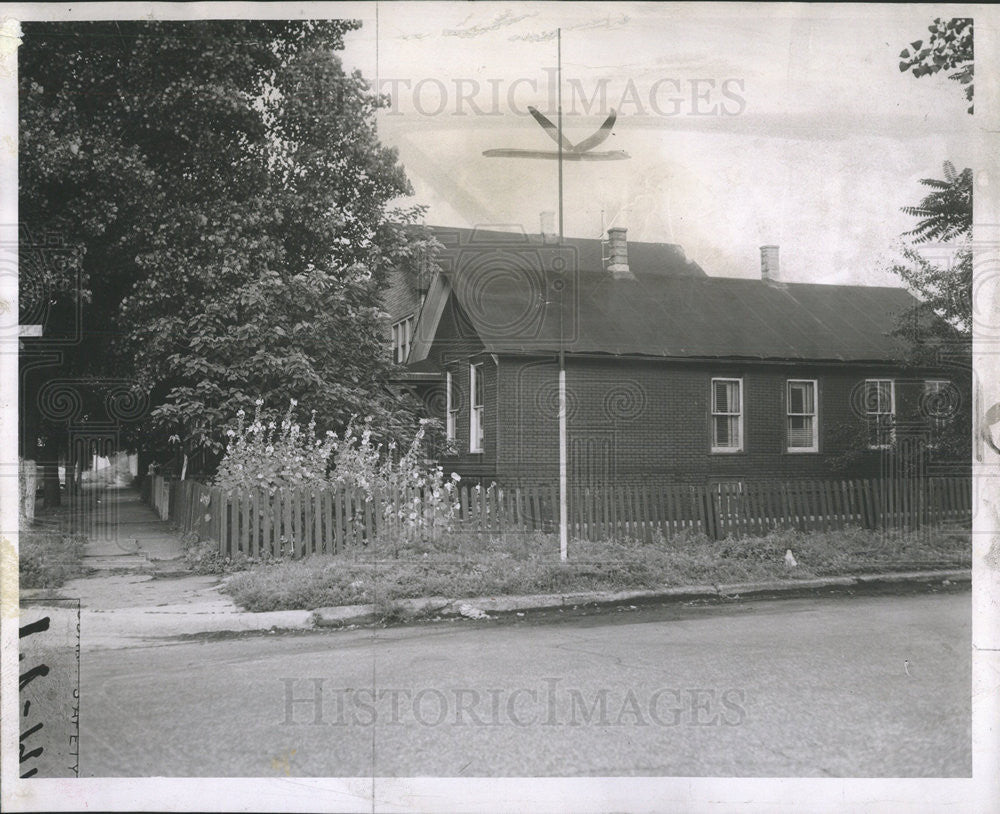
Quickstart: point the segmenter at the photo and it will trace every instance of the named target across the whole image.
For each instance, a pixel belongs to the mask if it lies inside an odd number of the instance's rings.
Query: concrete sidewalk
[[[179,532],[143,501],[135,488],[91,487],[72,497],[73,503],[69,508],[73,530],[87,535],[82,564],[94,573],[68,582],[59,591],[23,590],[22,597],[57,596],[81,600],[81,641],[88,647],[124,647],[183,634],[311,628],[311,612],[299,611],[257,614],[241,612],[229,597],[219,592],[220,576],[184,575],[184,546]]]
[[[79,511],[77,522],[88,540],[84,550],[84,565],[98,570],[141,569],[167,563],[179,564],[183,560],[184,548],[181,538],[169,522],[160,519],[156,512],[142,501],[138,490],[131,487],[88,487],[81,496],[74,497]]]

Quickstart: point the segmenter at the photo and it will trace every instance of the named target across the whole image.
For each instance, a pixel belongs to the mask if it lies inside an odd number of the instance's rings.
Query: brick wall
[[[574,483],[618,481],[669,480],[700,482],[711,480],[877,477],[880,465],[880,452],[867,452],[846,463],[842,454],[855,447],[865,424],[855,412],[864,408],[860,386],[865,378],[894,378],[897,382],[897,416],[916,415],[922,384],[920,380],[904,381],[900,370],[787,365],[741,364],[696,365],[657,361],[567,359],[569,477]],[[487,355],[487,372],[487,456],[495,459],[497,478],[553,481],[558,478],[558,366],[553,358],[501,357],[496,369]],[[710,383],[713,376],[743,378],[744,451],[736,453],[711,453],[709,411]],[[789,378],[817,379],[819,418],[819,453],[788,452],[786,436],[786,383]],[[459,441],[468,444],[467,402],[459,417]],[[462,474],[466,460],[456,459],[453,467]],[[491,393],[495,385],[500,408],[496,410]],[[468,389],[468,373],[459,378]]]
[[[434,342],[422,367],[452,372],[455,398],[458,407],[455,448],[458,454],[442,457],[441,463],[446,472],[456,471],[464,478],[489,482],[496,477],[498,365],[491,354],[485,352],[482,344],[469,328],[461,314],[454,308],[452,299],[444,308]],[[481,371],[484,378],[484,415],[483,452],[470,453],[470,363],[482,363]],[[442,394],[433,400],[436,416],[444,423],[445,398]]]

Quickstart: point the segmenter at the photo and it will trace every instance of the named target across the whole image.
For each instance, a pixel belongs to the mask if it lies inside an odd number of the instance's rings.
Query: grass
[[[315,556],[300,560],[254,565],[229,577],[223,588],[244,610],[265,611],[373,603],[384,608],[401,599],[439,595],[450,598],[605,590],[655,589],[672,586],[843,575],[933,567],[970,567],[971,542],[969,529],[929,530],[907,534],[890,534],[859,529],[806,533],[782,530],[760,538],[714,541],[698,535],[645,544],[633,541],[571,542],[569,563],[559,563],[557,536],[536,534],[505,540],[447,539],[435,545],[370,547],[334,556]],[[798,564],[792,569],[785,564],[785,552],[791,549]]]
[[[21,530],[19,537],[19,576],[21,589],[39,588],[48,589],[61,587],[66,581],[81,575],[85,572],[82,562],[82,557],[85,538],[81,535],[56,530],[36,529]]]

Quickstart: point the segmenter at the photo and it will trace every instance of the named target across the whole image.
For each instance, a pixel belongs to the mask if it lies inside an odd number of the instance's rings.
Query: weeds
[[[86,540],[82,535],[63,532],[27,529],[20,532],[18,555],[20,589],[44,589],[61,587],[66,581],[81,575],[86,571],[82,563],[83,548]]]
[[[539,533],[487,538],[456,534],[444,535],[438,542],[371,544],[340,554],[267,564],[241,563],[245,570],[228,579],[225,589],[245,610],[262,611],[360,604],[390,608],[395,600],[431,596],[452,598],[597,590],[657,589],[669,586],[828,576],[932,566],[967,567],[971,562],[970,533],[964,529],[926,531],[904,534],[849,529],[830,532],[775,531],[763,537],[716,541],[692,533],[650,543],[629,539],[610,541],[572,541],[569,563],[559,562],[558,536]],[[785,564],[784,553],[791,548],[799,565],[791,569]],[[234,561],[215,573],[237,571]]]

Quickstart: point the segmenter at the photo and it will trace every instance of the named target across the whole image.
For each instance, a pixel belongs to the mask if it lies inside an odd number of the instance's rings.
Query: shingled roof
[[[460,322],[476,334],[487,351],[497,353],[556,352],[562,346],[567,352],[658,357],[849,361],[899,361],[905,354],[905,344],[890,335],[900,315],[916,304],[914,298],[901,288],[768,282],[754,279],[709,277],[674,245],[628,243],[629,263],[636,279],[614,279],[588,246],[570,253],[563,271],[552,271],[555,252],[566,247],[546,247],[539,239],[521,243],[522,258],[494,246],[479,254],[468,244],[453,262],[447,262],[429,294],[418,335],[434,337],[437,323],[452,292],[463,318]],[[426,358],[430,343],[415,342],[410,362]]]

